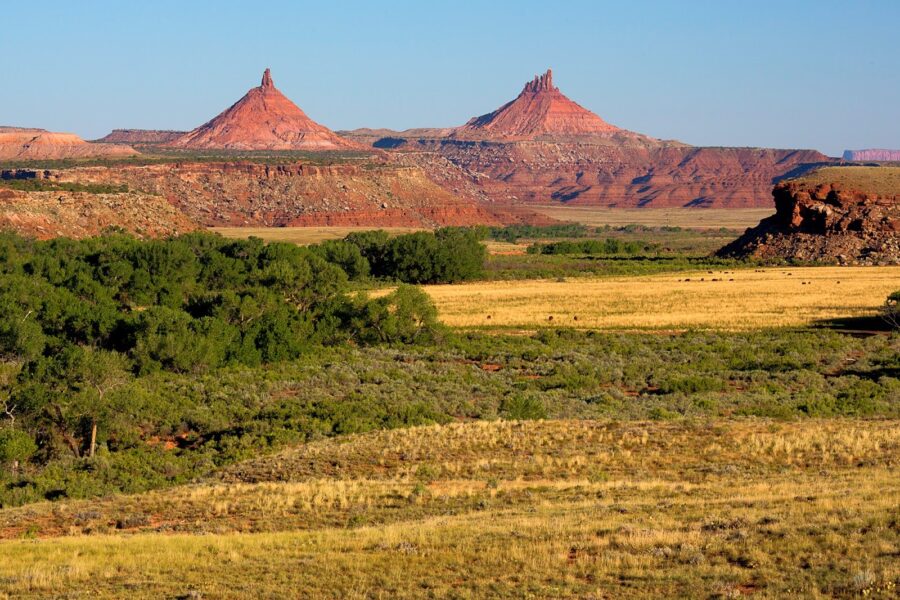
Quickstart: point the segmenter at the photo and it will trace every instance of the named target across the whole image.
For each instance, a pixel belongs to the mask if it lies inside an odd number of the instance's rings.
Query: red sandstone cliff
[[[663,141],[615,127],[564,96],[553,83],[551,71],[527,83],[517,98],[493,112],[473,119],[461,127],[449,130],[427,129],[398,132],[371,130],[346,132],[348,138],[398,152],[439,154],[461,170],[457,177],[431,174],[428,161],[420,161],[435,180],[468,178],[489,200],[496,202],[547,204],[561,202],[583,205],[626,207],[768,207],[771,187],[779,179],[833,160],[814,150],[692,147],[678,142]]]
[[[248,162],[184,162],[140,166],[88,167],[46,172],[43,177],[52,181],[69,181],[83,183],[126,185],[131,189],[162,197],[194,221],[205,226],[304,226],[308,225],[399,226],[431,227],[449,225],[497,224],[508,219],[468,196],[451,192],[433,182],[420,168],[383,163],[319,165],[296,163],[272,165]],[[509,217],[514,222],[521,218]]]

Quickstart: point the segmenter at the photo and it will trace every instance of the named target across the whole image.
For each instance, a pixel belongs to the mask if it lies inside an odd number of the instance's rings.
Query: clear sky
[[[191,129],[214,116],[258,83],[263,69],[271,66],[275,84],[313,118],[333,128],[453,126],[513,99],[527,79],[551,66],[561,91],[613,124],[658,137],[696,144],[815,148],[834,155],[846,148],[900,147],[900,0],[734,0],[628,1],[466,0],[266,2],[3,0],[0,4],[0,48],[4,73],[0,90],[0,124],[41,127],[96,138],[115,128]]]

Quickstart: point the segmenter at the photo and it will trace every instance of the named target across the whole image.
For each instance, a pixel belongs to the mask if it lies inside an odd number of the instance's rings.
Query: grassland
[[[142,597],[476,598],[567,597],[595,598],[698,597],[894,597],[900,572],[896,506],[900,495],[896,471],[900,457],[900,431],[895,421],[727,421],[670,423],[590,421],[480,422],[381,432],[315,443],[236,466],[213,480],[160,493],[30,506],[3,512],[0,530],[7,541],[0,542],[0,589],[10,597],[68,597],[77,592],[99,598]]]
[[[900,195],[900,166],[883,166],[879,167],[863,166],[837,166],[821,168],[798,179],[798,181],[814,184],[825,183],[839,183],[847,188],[887,196]]]
[[[742,231],[747,228],[755,226],[760,220],[774,214],[774,208],[750,209],[647,208],[612,208],[553,205],[551,206],[528,206],[533,210],[558,220],[576,222],[591,226],[620,226],[636,224],[652,227],[676,227],[698,229],[732,229]]]
[[[873,315],[883,303],[886,296],[900,286],[900,268],[791,267],[778,268],[685,272],[639,277],[557,280],[498,281],[424,287],[437,306],[440,318],[448,325],[459,327],[490,327],[525,328],[566,326],[620,330],[682,330],[692,328],[740,330],[773,327],[811,325],[831,319]]]

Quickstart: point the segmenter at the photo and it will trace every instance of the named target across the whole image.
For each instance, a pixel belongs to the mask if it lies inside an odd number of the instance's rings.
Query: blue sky
[[[515,96],[530,77],[552,66],[556,84],[574,100],[617,125],[654,136],[696,144],[815,148],[834,155],[846,148],[900,147],[900,0],[791,1],[745,0],[691,1],[443,1],[221,2],[179,1],[130,2],[5,0],[0,13],[0,48],[4,73],[0,97],[0,123],[75,132],[92,139],[116,127],[190,129],[220,112],[258,82],[264,67],[271,67],[276,85],[315,119],[333,128],[451,126],[489,111]]]

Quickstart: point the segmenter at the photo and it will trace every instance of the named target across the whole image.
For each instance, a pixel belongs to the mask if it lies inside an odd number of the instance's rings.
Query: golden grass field
[[[629,422],[602,421],[480,422],[377,432],[317,442],[232,467],[217,480],[134,496],[38,504],[0,511],[0,597],[184,598],[489,598],[802,597],[894,597],[900,572],[897,509],[900,498],[900,427],[895,421],[838,419],[789,422],[747,419],[694,422]]]
[[[666,226],[696,229],[714,229],[723,228],[741,230],[757,225],[761,219],[771,216],[775,212],[774,205],[770,208],[730,209],[687,208],[610,208],[557,205],[541,206],[529,206],[530,209],[561,221],[571,221],[590,226],[620,226],[635,224],[651,227],[661,227]]]
[[[884,302],[888,294],[900,288],[900,267],[789,267],[751,270],[678,272],[661,275],[608,278],[572,278],[564,281],[546,280],[493,281],[450,285],[423,286],[437,306],[441,320],[450,326],[530,328],[545,326],[568,326],[618,330],[711,328],[730,330],[809,325],[821,320],[873,315]]]
[[[257,237],[267,241],[291,242],[300,245],[316,244],[326,240],[341,239],[354,232],[382,229],[392,235],[399,235],[423,230],[422,228],[402,227],[347,227],[324,226],[320,227],[214,227],[209,230],[228,238],[240,238]]]

